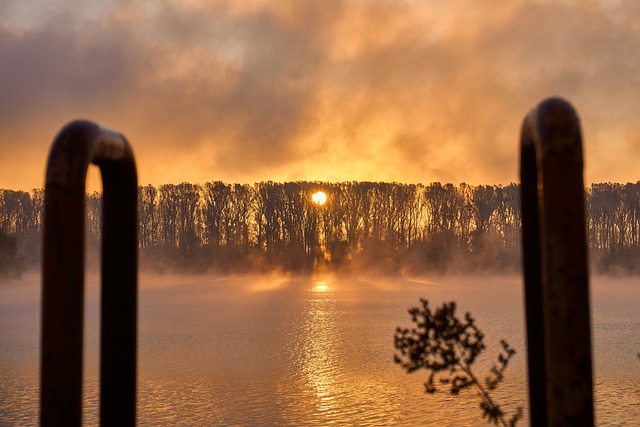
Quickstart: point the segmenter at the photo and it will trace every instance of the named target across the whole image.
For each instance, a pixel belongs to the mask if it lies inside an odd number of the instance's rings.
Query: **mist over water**
[[[477,373],[482,378],[497,357],[500,339],[505,339],[518,351],[495,395],[508,411],[526,403],[526,364],[521,277],[485,277],[447,276],[416,279],[259,276],[226,277],[206,276],[144,276],[140,276],[138,422],[142,426],[211,425],[414,425],[484,426],[473,389],[454,399],[443,391],[432,396],[423,393],[427,371],[408,375],[393,363],[393,332],[397,326],[410,326],[407,308],[417,305],[419,297],[427,298],[433,306],[454,299],[458,304],[458,316],[469,310],[486,336],[487,348],[478,362]],[[640,363],[635,356],[640,347],[640,300],[635,279],[594,279],[592,285],[597,425],[637,425],[640,420]],[[33,275],[18,282],[0,283],[0,357],[0,425],[25,426],[38,424],[39,278]],[[87,286],[84,425],[96,425],[98,413],[98,281],[91,277]]]

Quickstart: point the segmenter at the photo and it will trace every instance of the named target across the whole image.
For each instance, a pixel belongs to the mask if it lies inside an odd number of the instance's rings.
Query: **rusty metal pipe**
[[[84,247],[85,183],[88,166],[92,163],[99,166],[103,182],[103,210],[101,292],[101,374],[100,415],[101,425],[135,426],[136,407],[137,319],[137,176],[134,156],[126,139],[120,134],[85,121],[76,121],[65,126],[54,140],[49,155],[46,174],[42,279],[41,380],[41,404],[40,421],[42,426],[80,426],[82,422],[83,325],[84,303]]]
[[[563,426],[593,426],[594,418],[590,307],[583,172],[583,156],[581,132],[578,116],[570,104],[562,99],[552,98],[540,103],[524,120],[521,139],[521,159],[523,242],[523,250],[530,398],[530,411],[531,425],[556,427]]]

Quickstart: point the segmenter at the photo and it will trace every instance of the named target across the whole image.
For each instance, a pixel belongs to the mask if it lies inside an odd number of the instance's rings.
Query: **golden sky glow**
[[[637,166],[640,162],[640,2],[628,0],[485,0],[480,3],[460,0],[408,0],[202,1],[194,0],[81,2],[76,0],[25,0],[0,4],[0,188],[29,189],[42,186],[48,146],[58,130],[71,119],[86,118],[120,131],[128,137],[137,157],[141,184],[218,181],[250,183],[265,180],[355,180],[494,184],[518,181],[518,137],[522,117],[543,98],[562,95],[574,104],[582,119],[586,151],[586,182],[638,180]]]

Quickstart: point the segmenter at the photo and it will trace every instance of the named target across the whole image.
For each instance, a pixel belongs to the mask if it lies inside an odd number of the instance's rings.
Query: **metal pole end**
[[[582,143],[579,119],[575,110],[569,102],[561,98],[553,97],[543,101],[530,113],[529,117],[533,139],[539,141],[541,151],[545,152],[544,157],[549,156],[561,156],[566,155],[574,156],[576,151],[582,152]]]
[[[93,147],[93,151],[91,155],[92,163],[97,164],[104,160],[123,160],[131,150],[124,136],[116,131],[105,127],[99,127],[97,140]]]

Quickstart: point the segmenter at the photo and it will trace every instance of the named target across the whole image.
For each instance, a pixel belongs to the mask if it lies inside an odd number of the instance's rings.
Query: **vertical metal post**
[[[523,242],[531,424],[535,426],[594,426],[589,288],[585,220],[582,141],[579,120],[573,108],[564,100],[553,98],[540,103],[524,120],[521,141],[521,159]]]
[[[42,304],[41,405],[40,420],[42,426],[80,426],[82,422],[83,325],[84,297],[84,245],[85,185],[87,168],[91,162],[100,167],[103,183],[103,209],[101,295],[101,374],[100,416],[102,426],[135,426],[136,402],[137,292],[137,176],[134,157],[129,144],[123,136],[89,122],[76,121],[63,128],[54,141],[49,156],[46,175],[42,280],[43,284]]]
[[[521,203],[523,251],[523,265],[527,339],[529,394],[529,417],[531,426],[542,427],[547,427],[547,399],[545,375],[546,371],[542,300],[542,290],[539,212],[538,199],[537,164],[535,148],[531,135],[524,135],[531,131],[531,127],[526,120],[522,131],[521,160]]]

